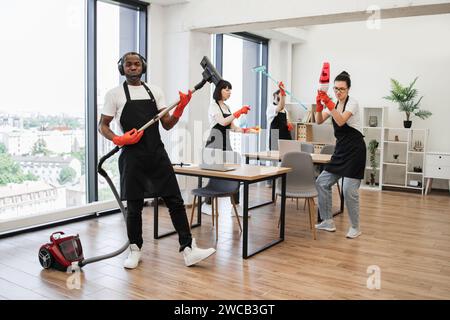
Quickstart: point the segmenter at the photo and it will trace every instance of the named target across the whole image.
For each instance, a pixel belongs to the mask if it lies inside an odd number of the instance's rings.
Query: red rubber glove
[[[283,82],[279,82],[278,86],[280,91],[280,95],[282,96],[286,96],[286,94]]]
[[[294,128],[293,124],[289,122],[288,121],[287,126],[288,131],[292,131]]]
[[[138,132],[135,128],[120,136],[116,136],[112,139],[113,143],[119,146],[135,144],[141,139],[144,133],[144,131],[140,131]]]
[[[324,91],[320,91],[319,94],[320,98],[327,108],[331,111],[335,108],[335,103],[333,103],[328,95]]]
[[[324,107],[321,101],[320,92],[324,92],[319,90],[318,91],[316,98],[316,112],[322,112]]]
[[[250,106],[246,105],[245,104],[242,108],[235,112],[233,114],[235,118],[239,118],[241,115],[242,114],[247,114],[250,109]]]
[[[188,92],[188,94],[185,94],[180,91],[179,90],[180,101],[174,111],[173,114],[174,117],[179,118],[181,117],[184,110],[184,109],[189,102],[192,96],[192,93],[190,89]]]

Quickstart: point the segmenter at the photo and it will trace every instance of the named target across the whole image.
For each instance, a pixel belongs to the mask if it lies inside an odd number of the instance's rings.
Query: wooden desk
[[[244,165],[228,165],[235,168],[236,170],[224,172],[200,169],[197,165],[179,167],[174,165],[174,170],[176,174],[198,177],[198,187],[202,188],[202,178],[211,178],[238,181],[242,183],[244,187],[243,202],[243,248],[242,255],[244,259],[248,258],[277,244],[284,241],[285,223],[286,187],[286,174],[293,170],[289,168],[264,166]],[[280,225],[280,231],[279,238],[270,242],[262,247],[251,253],[248,252],[248,211],[253,209],[273,203],[272,201],[257,205],[249,208],[249,185],[258,182],[268,180],[276,179],[280,177],[282,181],[281,192]],[[154,205],[154,238],[157,239],[170,235],[177,233],[174,231],[161,235],[158,232],[158,206]],[[197,223],[192,227],[197,227],[201,225],[201,212],[202,200],[199,196],[197,212]],[[155,204],[158,202],[155,198]]]
[[[249,164],[250,159],[270,161],[282,161],[279,151],[260,151],[262,152],[244,153],[246,160],[246,164]],[[324,164],[328,163],[331,159],[331,155],[325,154],[311,154],[312,159],[314,164]],[[335,216],[343,212],[344,210],[343,182],[343,178],[341,179],[340,198],[340,210],[332,215]],[[275,180],[273,180],[272,191],[272,195],[273,201],[275,198]],[[319,213],[318,216],[318,221],[321,221]]]

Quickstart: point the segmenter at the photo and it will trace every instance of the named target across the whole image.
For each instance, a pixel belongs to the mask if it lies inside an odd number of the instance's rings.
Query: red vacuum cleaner
[[[74,264],[81,267],[91,263],[114,257],[124,252],[129,246],[129,242],[125,243],[121,248],[111,253],[87,259],[84,258],[81,242],[78,235],[65,235],[63,231],[53,232],[50,238],[50,242],[45,244],[40,247],[38,256],[41,266],[45,269],[53,268],[61,271],[65,271]],[[203,79],[193,88],[192,93],[202,88],[207,82],[217,84],[222,78],[216,69],[205,55],[200,63],[203,70],[202,75]],[[104,177],[112,191],[126,222],[127,212],[114,185],[107,173],[102,167],[103,163],[109,158],[119,151],[121,147],[117,146],[100,159],[97,169],[98,173]],[[160,120],[167,113],[178,105],[178,101],[162,111],[137,131],[144,130]]]

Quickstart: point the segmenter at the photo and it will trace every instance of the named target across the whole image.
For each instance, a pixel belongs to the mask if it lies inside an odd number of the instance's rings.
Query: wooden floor
[[[319,232],[316,242],[312,239],[306,214],[302,204],[297,212],[295,202],[287,201],[286,241],[247,260],[241,259],[241,242],[236,220],[223,212],[220,218],[219,238],[216,244],[210,217],[203,214],[203,226],[192,231],[200,247],[216,246],[218,253],[196,267],[184,267],[182,255],[178,253],[177,235],[153,241],[152,208],[145,208],[143,261],[137,270],[127,271],[122,266],[126,253],[112,259],[85,266],[82,271],[80,288],[76,289],[76,281],[64,272],[43,270],[37,259],[38,247],[48,240],[49,233],[60,229],[68,233],[80,233],[86,257],[113,251],[125,242],[125,230],[121,215],[114,215],[21,235],[0,240],[0,299],[450,299],[450,197],[448,193],[433,193],[427,196],[391,191],[376,192],[361,190],[361,227],[363,235],[357,239],[351,240],[344,238],[348,228],[347,212],[335,218],[337,229],[335,233]],[[268,241],[277,235],[278,206],[265,206],[253,211],[250,220],[250,246]],[[372,265],[380,266],[381,274],[381,290],[369,290],[366,285],[368,275],[367,268]],[[251,203],[270,198],[270,189],[260,185],[251,188]],[[161,209],[161,230],[168,230],[171,226],[165,207]]]

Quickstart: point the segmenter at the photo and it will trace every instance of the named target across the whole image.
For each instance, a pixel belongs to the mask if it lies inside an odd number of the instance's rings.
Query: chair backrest
[[[335,145],[325,145],[321,150],[320,154],[331,154],[331,155],[333,154],[335,149]]]
[[[302,142],[301,145],[301,149],[300,151],[312,154],[313,152],[314,154],[314,145],[309,143]]]
[[[239,191],[240,181],[234,181],[210,178],[208,184],[204,187],[226,193],[233,193]],[[227,151],[215,150],[220,153],[224,163],[241,164],[241,159],[242,159],[240,154],[234,151]]]
[[[284,158],[282,157],[289,152],[302,151],[301,148],[302,142],[295,140],[288,140],[280,139],[278,140],[278,144],[279,148],[278,149],[280,154],[280,158]]]
[[[286,167],[293,168],[291,172],[287,173],[287,190],[311,190],[316,188],[315,183],[315,174],[314,167],[312,159],[311,154],[304,152],[289,152],[282,159],[281,166]]]

